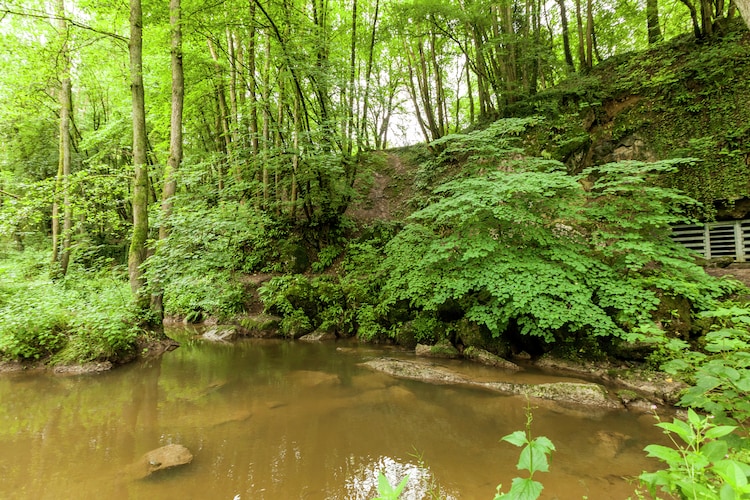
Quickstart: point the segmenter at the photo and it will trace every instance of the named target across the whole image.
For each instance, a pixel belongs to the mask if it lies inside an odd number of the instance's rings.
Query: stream
[[[410,357],[414,354],[355,344],[244,340],[231,344],[214,344],[190,337],[180,332],[181,347],[157,359],[134,363],[102,374],[59,376],[43,373],[17,373],[0,375],[0,499],[366,499],[375,497],[378,472],[384,472],[393,485],[408,474],[409,484],[404,498],[491,499],[499,482],[507,489],[514,475],[520,449],[499,440],[502,436],[525,427],[527,399],[468,387],[434,385],[396,378],[361,367],[359,363],[379,355]],[[550,472],[534,475],[544,486],[543,499],[625,499],[634,494],[633,476],[659,465],[641,451],[648,443],[664,441],[652,415],[623,411],[564,406],[550,401],[532,400],[534,435],[546,435],[555,445]],[[127,469],[148,451],[170,443],[184,444],[195,455],[192,463],[141,478],[132,478]],[[443,363],[482,380],[534,383],[578,380],[526,370],[513,373],[446,359]]]

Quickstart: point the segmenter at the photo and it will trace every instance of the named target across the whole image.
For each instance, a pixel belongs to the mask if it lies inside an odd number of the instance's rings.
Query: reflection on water
[[[373,354],[371,348],[336,352],[336,345],[247,340],[229,346],[183,340],[182,347],[161,358],[98,375],[66,377],[22,374],[0,376],[0,498],[151,499],[195,498],[220,499],[362,499],[375,497],[378,472],[383,471],[394,486],[403,476],[410,476],[407,498],[421,498],[430,490],[445,498],[492,498],[498,482],[509,487],[520,450],[498,439],[524,426],[524,399],[474,389],[398,380],[363,368],[357,364]],[[533,432],[548,436],[556,445],[550,473],[539,475],[545,486],[543,498],[627,498],[634,491],[627,479],[655,465],[644,457],[643,447],[661,436],[651,417],[631,413],[565,408],[550,402],[535,402]],[[130,477],[127,468],[146,452],[172,442],[186,445],[196,457],[191,464],[140,480]],[[505,373],[468,366],[475,376],[500,379]],[[549,381],[550,377],[537,374],[512,374],[514,381]]]

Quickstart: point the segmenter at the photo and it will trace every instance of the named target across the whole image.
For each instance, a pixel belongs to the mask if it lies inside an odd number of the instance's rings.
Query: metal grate
[[[730,222],[721,222],[692,225],[680,225],[672,227],[672,239],[701,254],[706,258],[731,257],[738,262],[745,262],[750,251],[750,220],[739,220]]]

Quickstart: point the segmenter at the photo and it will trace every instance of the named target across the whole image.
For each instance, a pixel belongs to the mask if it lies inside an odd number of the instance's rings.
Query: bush
[[[130,298],[130,290],[123,276],[113,275],[108,271],[90,274],[73,267],[65,279],[53,282],[44,277],[47,272],[46,266],[40,264],[45,253],[30,252],[14,254],[0,264],[0,271],[7,266],[14,270],[3,275],[8,278],[0,287],[0,356],[11,359],[36,360],[52,357],[54,362],[81,362],[119,357],[133,348],[138,331]]]
[[[149,283],[158,285],[163,290],[165,314],[185,317],[191,320],[199,320],[208,314],[223,317],[244,311],[246,296],[242,283],[236,278],[237,274],[267,270],[267,266],[280,262],[277,241],[283,237],[275,222],[261,212],[245,204],[227,201],[215,206],[202,205],[178,208],[168,222],[171,229],[168,239],[158,242],[157,251],[145,264],[146,276]]]
[[[482,157],[482,169],[469,165],[462,170],[479,173],[447,182],[434,190],[435,201],[412,215],[407,226],[385,247],[387,256],[379,270],[385,276],[382,301],[391,308],[407,302],[412,310],[436,313],[450,304],[458,304],[466,319],[487,327],[495,338],[510,330],[551,343],[571,335],[604,339],[620,338],[637,325],[653,324],[662,294],[685,298],[698,309],[710,308],[715,299],[731,291],[731,287],[706,275],[694,262],[690,253],[670,239],[669,224],[681,221],[681,209],[695,202],[671,189],[655,185],[656,176],[675,169],[682,159],[654,163],[630,162],[600,166],[574,178],[554,168],[555,162],[519,159],[514,150],[490,159]]]

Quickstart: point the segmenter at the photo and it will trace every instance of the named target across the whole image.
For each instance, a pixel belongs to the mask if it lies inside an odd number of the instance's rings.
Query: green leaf
[[[708,439],[717,439],[721,437],[725,436],[733,432],[737,427],[735,426],[716,426],[709,429],[705,432],[704,437]]]
[[[543,485],[540,483],[529,478],[513,478],[512,485],[510,490],[508,493],[508,497],[513,500],[534,500],[538,499],[543,489]]]
[[[652,444],[645,447],[643,450],[647,452],[647,456],[657,458],[669,464],[678,463],[682,458],[679,452],[671,448],[661,445]]]
[[[690,444],[694,438],[692,429],[687,423],[678,419],[675,419],[671,422],[661,422],[655,425],[661,428],[665,429],[665,430],[676,434],[686,443]]]
[[[726,442],[721,440],[717,440],[706,443],[701,449],[701,453],[711,462],[716,462],[724,458],[728,451],[728,446]]]
[[[725,481],[733,487],[738,489],[746,487],[748,483],[747,473],[740,464],[734,460],[720,460],[714,464],[713,470]]]
[[[520,430],[512,433],[501,438],[501,441],[505,441],[519,447],[527,444],[528,442],[525,432]]]

